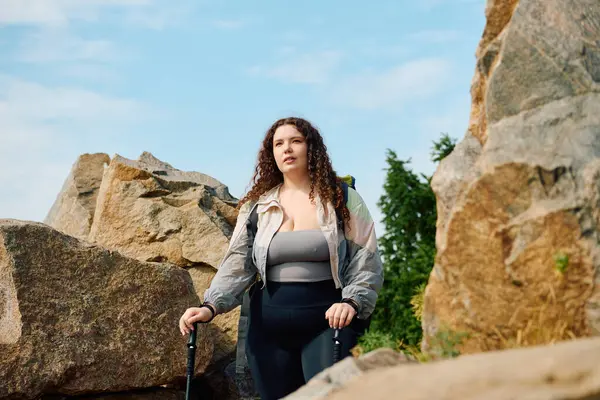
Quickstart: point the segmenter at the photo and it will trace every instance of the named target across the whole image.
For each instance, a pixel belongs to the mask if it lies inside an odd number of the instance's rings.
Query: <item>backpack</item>
[[[248,325],[248,318],[250,306],[250,298],[252,290],[256,285],[259,280],[259,275],[257,272],[255,280],[250,289],[244,293],[240,313],[240,318],[238,326],[238,336],[236,352],[235,370],[238,377],[247,376],[248,366],[245,351],[246,346],[245,344]],[[250,271],[254,268],[253,253],[253,245],[257,230],[258,216],[256,208],[254,206],[246,222],[247,233],[249,238],[246,257],[244,267],[246,271]],[[348,187],[355,189],[355,178],[351,175],[340,177],[343,191],[343,204],[346,204],[348,200]],[[338,210],[336,210],[340,231],[344,231],[344,221]],[[244,381],[243,379],[238,379],[238,383]]]

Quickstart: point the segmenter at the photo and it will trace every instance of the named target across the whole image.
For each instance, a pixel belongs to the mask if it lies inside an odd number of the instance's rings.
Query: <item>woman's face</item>
[[[276,163],[279,169],[284,175],[292,173],[308,173],[308,149],[305,137],[292,125],[283,125],[276,129],[273,139],[273,152]]]

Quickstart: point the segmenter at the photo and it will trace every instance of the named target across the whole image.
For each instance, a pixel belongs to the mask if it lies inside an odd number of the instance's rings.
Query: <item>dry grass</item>
[[[529,320],[524,327],[516,327],[513,335],[502,334],[498,328],[495,328],[491,334],[500,341],[501,345],[498,349],[508,349],[542,345],[551,345],[558,342],[566,340],[571,340],[577,337],[571,328],[574,324],[573,317],[564,312],[564,319],[549,311],[553,308],[554,304],[547,303],[541,305],[536,313],[536,317]]]

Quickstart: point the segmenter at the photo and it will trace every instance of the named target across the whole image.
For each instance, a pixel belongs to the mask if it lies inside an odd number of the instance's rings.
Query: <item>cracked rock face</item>
[[[432,182],[438,203],[437,252],[435,264],[426,290],[423,316],[424,350],[434,350],[435,337],[444,331],[469,332],[461,347],[465,353],[565,339],[575,336],[597,335],[600,331],[600,294],[596,288],[599,269],[600,165],[600,3],[596,0],[529,0],[511,1],[489,0],[487,6],[487,25],[477,53],[478,59],[472,90],[473,104],[468,132],[451,155],[440,163]]]
[[[185,172],[177,170],[145,153],[137,162],[118,156],[113,158],[104,174],[89,237],[90,241],[121,252],[130,257],[146,261],[167,261],[183,267],[207,265],[216,269],[227,247],[236,219],[235,201],[225,186],[209,176],[195,172]]]

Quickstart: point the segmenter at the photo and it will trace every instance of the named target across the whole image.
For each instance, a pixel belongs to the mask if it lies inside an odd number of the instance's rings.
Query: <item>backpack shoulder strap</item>
[[[257,208],[255,205],[252,209],[247,221],[246,224],[248,231],[248,233],[252,235],[252,238],[254,238],[256,234],[257,230],[258,216]]]
[[[349,185],[346,181],[342,180],[341,183],[342,188],[343,192],[343,204],[346,205],[348,201],[348,189]],[[336,213],[338,221],[338,225],[339,229],[343,232],[345,232],[345,226],[342,214],[341,214],[340,210],[336,209]]]
[[[246,342],[248,326],[248,320],[250,312],[250,290],[246,290],[243,296],[242,303],[240,309],[240,317],[238,323],[238,332],[236,348],[235,370],[238,382],[248,381],[246,377],[250,375],[248,362],[246,356]],[[246,222],[246,226],[248,237],[247,251],[244,264],[245,271],[250,271],[255,270],[253,258],[253,245],[257,230],[258,216],[256,204],[254,205]],[[239,385],[237,390],[240,390]],[[256,280],[253,284],[255,286]]]
[[[253,245],[257,230],[258,216],[257,209],[256,205],[254,205],[248,218],[246,222],[246,226],[248,237],[247,253],[245,261],[245,267],[248,271],[253,269],[253,260],[252,256],[253,252]]]
[[[344,200],[344,204],[347,204],[348,200],[348,191],[349,185],[344,181],[342,181],[342,185]]]

